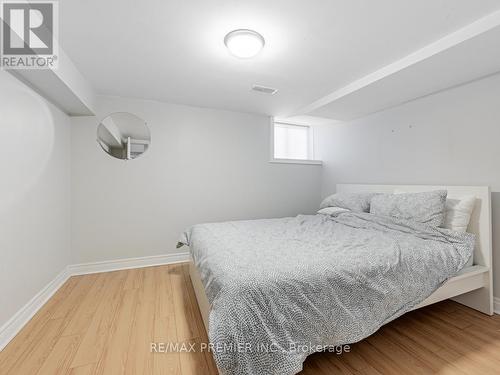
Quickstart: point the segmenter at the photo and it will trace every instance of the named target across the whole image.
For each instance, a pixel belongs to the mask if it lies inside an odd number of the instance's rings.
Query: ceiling
[[[150,99],[177,103],[279,116],[286,116],[324,96],[500,8],[499,0],[380,0],[376,1],[356,0],[317,0],[313,2],[284,0],[223,1],[189,0],[105,0],[66,0],[60,3],[60,43],[77,67],[99,94]],[[230,55],[222,41],[227,32],[239,28],[251,28],[262,34],[266,40],[266,46],[257,57],[249,60],[240,60]],[[277,88],[280,92],[272,96],[249,91],[253,83]]]

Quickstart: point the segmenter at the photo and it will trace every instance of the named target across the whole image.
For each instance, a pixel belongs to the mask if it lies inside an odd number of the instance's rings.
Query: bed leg
[[[452,298],[452,300],[476,310],[491,316],[494,312],[493,299],[493,292],[491,286],[487,286]]]

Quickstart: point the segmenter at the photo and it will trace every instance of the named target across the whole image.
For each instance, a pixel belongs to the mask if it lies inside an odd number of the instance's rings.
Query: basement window
[[[313,130],[312,126],[305,124],[300,124],[273,120],[271,123],[271,162],[280,163],[313,164],[320,165],[322,161],[314,160],[314,151]]]

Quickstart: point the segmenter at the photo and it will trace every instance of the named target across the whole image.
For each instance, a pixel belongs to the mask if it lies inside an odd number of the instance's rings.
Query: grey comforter
[[[299,372],[306,357],[321,346],[342,345],[356,342],[375,332],[384,324],[410,310],[430,295],[445,281],[456,274],[466,263],[473,251],[474,238],[472,234],[455,232],[409,221],[363,213],[345,213],[335,217],[320,215],[301,215],[291,218],[231,222],[196,225],[183,234],[181,242],[189,246],[203,282],[211,307],[209,322],[209,337],[214,346],[214,356],[221,374],[228,375],[287,375]]]

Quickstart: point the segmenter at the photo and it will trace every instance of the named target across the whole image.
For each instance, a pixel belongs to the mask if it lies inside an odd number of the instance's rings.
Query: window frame
[[[270,120],[270,163],[296,164],[313,165],[322,165],[322,161],[314,159],[314,128],[309,124],[302,123],[293,121],[281,120],[271,117]],[[308,159],[297,159],[279,158],[275,158],[274,146],[275,136],[275,124],[279,124],[293,126],[299,126],[308,128]]]

